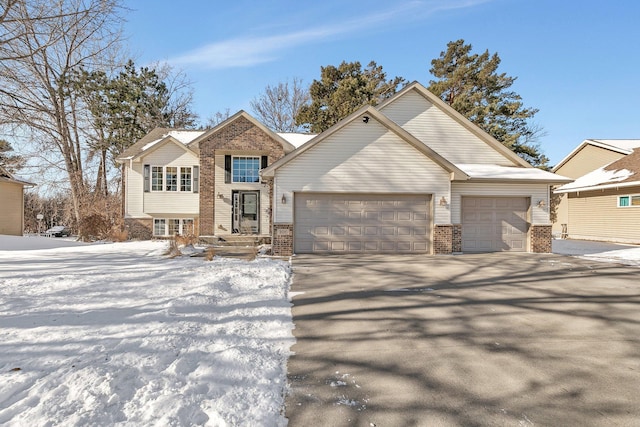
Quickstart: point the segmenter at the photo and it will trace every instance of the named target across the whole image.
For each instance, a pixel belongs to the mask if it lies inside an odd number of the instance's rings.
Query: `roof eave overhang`
[[[572,193],[592,191],[622,188],[640,186],[640,181],[630,181],[632,182],[627,182],[607,184],[594,186],[581,187],[566,189],[555,189],[553,193]]]
[[[630,154],[633,150],[629,150],[602,143],[596,140],[588,139],[583,141],[573,150],[566,156],[555,166],[550,171],[555,172],[563,166],[568,162],[580,151],[586,146],[589,145],[601,148],[607,150],[625,155]]]
[[[199,156],[198,152],[197,152],[174,137],[169,135],[154,144],[150,147],[145,150],[143,150],[136,154],[135,155],[116,159],[117,163],[124,163],[128,161],[134,161],[138,160],[142,157],[147,155],[159,149],[169,143],[174,143],[174,144],[197,157]]]
[[[422,153],[451,174],[451,180],[465,180],[469,178],[467,174],[452,163],[437,153],[390,119],[377,109],[371,106],[364,106],[329,129],[309,141],[290,154],[280,159],[261,171],[262,176],[267,177],[271,177],[275,175],[275,171],[282,166],[300,155],[355,120],[359,119],[365,115],[370,116]]]
[[[565,184],[573,181],[570,179],[536,179],[516,178],[512,179],[506,178],[477,178],[471,177],[466,181],[471,182],[480,182],[495,183],[518,184]]]

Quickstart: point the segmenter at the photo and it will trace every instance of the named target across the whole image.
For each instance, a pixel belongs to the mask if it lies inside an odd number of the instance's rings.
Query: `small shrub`
[[[211,261],[214,259],[215,255],[215,249],[212,247],[208,247],[205,253],[205,258],[207,261]]]
[[[169,257],[170,258],[174,258],[182,255],[178,246],[175,239],[173,239],[169,241],[169,245],[164,255]]]
[[[193,234],[180,235],[178,234],[176,235],[175,236],[175,241],[179,248],[180,247],[189,246],[193,246],[198,243],[199,240],[198,237]]]
[[[127,240],[128,240],[128,232],[127,230],[123,230],[118,227],[114,227],[111,231],[109,235],[109,240],[113,241],[114,242],[123,242]]]

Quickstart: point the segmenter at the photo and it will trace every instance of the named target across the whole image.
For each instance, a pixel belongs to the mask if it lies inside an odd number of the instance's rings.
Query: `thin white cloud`
[[[193,66],[213,69],[247,67],[276,60],[281,56],[283,51],[295,47],[324,41],[328,39],[342,36],[374,27],[379,30],[383,25],[388,26],[398,24],[400,19],[415,20],[432,14],[438,11],[471,7],[492,0],[463,0],[457,1],[443,0],[433,1],[411,1],[384,12],[366,15],[360,18],[329,25],[320,26],[305,30],[275,35],[241,37],[208,44],[175,57],[168,60],[169,63],[180,66]]]

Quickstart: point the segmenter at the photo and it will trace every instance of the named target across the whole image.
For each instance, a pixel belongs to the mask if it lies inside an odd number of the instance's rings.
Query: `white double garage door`
[[[294,252],[299,253],[430,253],[432,246],[431,195],[312,193],[297,193],[295,199]],[[463,197],[463,252],[479,252],[509,250],[526,251],[528,198],[512,197],[507,198],[477,197]]]

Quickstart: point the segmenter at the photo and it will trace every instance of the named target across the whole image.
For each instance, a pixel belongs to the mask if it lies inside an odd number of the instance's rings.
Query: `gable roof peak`
[[[423,85],[417,81],[413,81],[393,96],[376,106],[377,110],[382,110],[389,105],[396,102],[410,92],[416,92],[437,108],[447,115],[474,135],[517,166],[531,168],[530,164],[478,126],[472,122],[440,98],[431,92]]]
[[[192,145],[197,146],[200,141],[204,140],[211,135],[217,132],[241,118],[243,118],[247,120],[255,126],[267,134],[282,145],[285,153],[293,151],[296,147],[284,138],[273,131],[246,111],[241,109],[237,112],[204,133],[190,142],[188,146]]]
[[[262,171],[264,176],[273,176],[275,170],[302,154],[338,131],[349,125],[355,121],[362,120],[366,125],[373,119],[389,130],[397,135],[407,143],[415,148],[451,174],[454,178],[462,180],[468,179],[470,177],[455,165],[447,160],[383,114],[383,113],[373,106],[365,105],[330,128],[326,130],[297,149],[292,153],[280,159]]]

